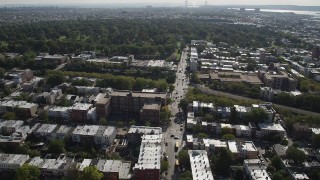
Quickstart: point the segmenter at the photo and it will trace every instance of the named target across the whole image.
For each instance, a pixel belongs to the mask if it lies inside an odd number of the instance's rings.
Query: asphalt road
[[[246,97],[236,95],[224,92],[218,91],[213,90],[208,88],[201,85],[192,85],[195,87],[203,93],[210,94],[218,96],[221,96],[233,99],[240,100],[257,101],[258,101],[258,99],[254,99]],[[320,117],[320,113],[313,112],[301,109],[290,107],[282,105],[276,104],[273,103],[273,106],[277,108],[284,109],[300,114],[308,115],[313,116]]]
[[[189,81],[186,76],[185,74],[185,70],[187,66],[187,62],[186,61],[188,49],[185,49],[182,53],[180,62],[179,62],[176,74],[176,80],[175,85],[174,83],[175,88],[171,95],[171,97],[173,101],[170,107],[171,113],[174,115],[171,119],[171,123],[170,125],[164,133],[164,142],[169,144],[165,147],[165,152],[168,157],[169,166],[168,173],[165,179],[178,179],[176,178],[174,173],[175,159],[176,152],[174,150],[175,143],[178,142],[180,143],[180,148],[183,143],[182,139],[183,139],[184,128],[184,124],[181,130],[181,119],[178,115],[179,111],[178,105],[181,99],[183,99],[187,90]],[[176,136],[174,137],[179,137],[179,139],[174,139],[171,135]]]

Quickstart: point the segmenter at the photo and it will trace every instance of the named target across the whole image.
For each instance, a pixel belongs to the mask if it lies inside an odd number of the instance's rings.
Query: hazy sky
[[[185,0],[0,0],[0,4],[55,4],[62,4],[85,3],[137,3],[160,3],[162,4],[167,3],[184,4]],[[266,5],[304,5],[308,6],[309,5],[314,6],[319,5],[320,7],[320,0],[208,0],[208,4],[211,5],[220,5],[241,4],[245,4],[249,5],[252,4],[257,5],[255,4]],[[205,0],[189,0],[190,4],[199,5],[200,5],[204,4]]]

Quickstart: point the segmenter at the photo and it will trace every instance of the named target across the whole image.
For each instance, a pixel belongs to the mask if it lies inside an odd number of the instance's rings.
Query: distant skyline
[[[34,5],[39,4],[43,5],[46,4],[50,5],[50,4],[54,5],[61,4],[81,4],[85,3],[92,4],[98,3],[109,4],[107,3],[116,4],[121,4],[125,3],[132,4],[136,3],[151,4],[159,4],[164,5],[166,4],[184,5],[185,0],[161,0],[163,1],[155,0],[116,0],[118,1],[110,0],[0,0],[0,5],[13,4],[27,4]],[[311,6],[320,6],[320,0],[258,0],[260,1],[254,0],[207,0],[208,5],[288,5]],[[203,5],[206,0],[188,0],[190,5]]]

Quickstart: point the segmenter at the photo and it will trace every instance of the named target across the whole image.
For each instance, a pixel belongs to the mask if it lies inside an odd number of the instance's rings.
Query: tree
[[[288,140],[284,139],[281,141],[281,145],[287,146],[288,144]]]
[[[240,168],[238,168],[235,172],[235,174],[234,179],[237,180],[243,180],[244,178],[244,174],[242,169]]]
[[[96,166],[88,166],[84,168],[83,171],[80,176],[79,180],[101,180],[103,177],[103,173],[99,172]]]
[[[16,180],[38,180],[40,176],[40,171],[38,167],[27,164],[22,165],[20,168],[17,169],[16,174]]]
[[[213,122],[214,120],[214,116],[210,114],[206,113],[208,114],[205,114],[204,119],[205,120],[209,122]]]
[[[122,121],[118,121],[116,123],[118,128],[119,127],[123,127],[124,126],[124,122]]]
[[[169,167],[169,164],[167,160],[161,160],[161,173],[167,171]]]
[[[232,134],[233,132],[233,130],[231,128],[227,127],[223,128],[222,127],[222,132],[220,132],[224,135],[225,134]]]
[[[222,175],[226,175],[228,174],[228,170],[233,161],[233,156],[230,150],[226,149],[227,148],[222,148],[220,153],[219,156],[216,161],[215,166],[216,173]]]
[[[192,83],[199,84],[201,83],[201,81],[196,73],[192,73],[191,76],[190,80]]]
[[[306,157],[304,152],[300,150],[297,147],[291,146],[286,150],[286,154],[287,158],[293,160],[295,164],[299,164],[303,162],[304,162]]]
[[[274,174],[276,172],[276,168],[270,164],[267,166],[267,170],[266,168],[267,172],[268,172],[272,174]]]
[[[198,133],[198,138],[204,139],[202,138],[207,138],[209,136],[205,133]]]
[[[47,84],[51,85],[52,87],[55,86],[56,86],[63,83],[65,80],[65,78],[63,74],[61,73],[56,73],[54,74],[49,74],[47,77]]]
[[[65,145],[63,141],[56,139],[54,140],[53,140],[49,143],[48,150],[49,153],[57,153],[57,154],[65,152]]]
[[[14,112],[6,112],[3,116],[2,114],[2,119],[9,120],[15,120],[16,118],[16,116]]]
[[[131,120],[129,123],[130,127],[131,126],[136,124],[135,120]]]
[[[268,114],[261,108],[255,108],[247,114],[246,118],[250,121],[257,123],[264,122],[267,118],[268,120]]]
[[[272,165],[276,170],[280,170],[282,167],[282,161],[281,160],[278,156],[274,156],[271,160]]]
[[[192,173],[190,171],[186,171],[180,175],[179,180],[192,180],[193,178]]]
[[[99,121],[99,125],[103,125],[103,126],[107,125],[107,119],[104,117],[100,117]]]
[[[72,104],[70,102],[66,97],[66,95],[63,95],[57,104],[59,106],[68,107]]]
[[[0,78],[4,78],[4,77],[6,70],[5,69],[0,67]]]
[[[227,140],[235,140],[235,136],[232,134],[226,134],[222,136],[222,139]]]
[[[318,134],[313,134],[312,137],[312,143],[315,148],[319,148],[320,146],[320,135]]]
[[[235,124],[233,123],[237,122],[238,118],[238,115],[235,107],[231,107],[230,114],[230,118],[229,119],[230,123]]]
[[[40,112],[39,116],[42,121],[43,119],[43,122],[47,123],[49,121],[48,112],[49,111],[44,110]]]
[[[185,114],[187,112],[187,110],[189,103],[186,99],[183,99],[179,102],[178,107],[182,109]]]
[[[188,168],[189,170],[190,166],[190,162],[189,155],[187,150],[184,149],[182,150],[178,153],[178,159],[181,166],[181,167],[186,168]]]
[[[282,174],[283,173],[277,172],[272,176],[272,180],[283,180],[284,178]]]

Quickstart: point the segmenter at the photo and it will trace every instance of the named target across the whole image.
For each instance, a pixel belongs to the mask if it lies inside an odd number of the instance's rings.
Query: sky
[[[93,3],[131,3],[129,4],[138,3],[145,3],[150,4],[155,3],[159,3],[163,4],[168,3],[180,4],[183,5],[185,1],[186,0],[0,0],[0,5],[11,4],[69,4],[88,3],[92,4]],[[209,5],[265,5],[291,5],[312,6],[320,6],[320,0],[207,0]],[[206,0],[188,0],[190,4],[195,5],[203,5],[205,1]]]

